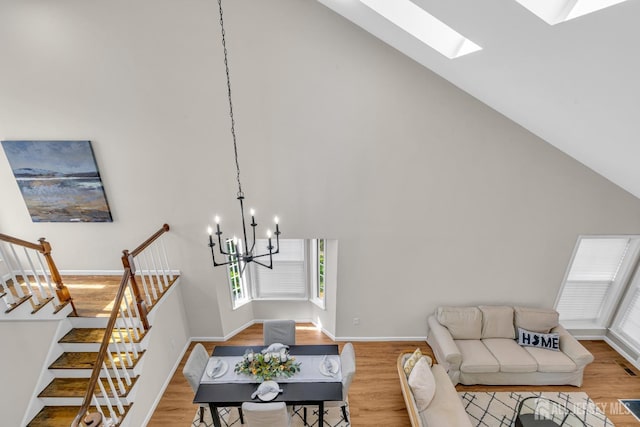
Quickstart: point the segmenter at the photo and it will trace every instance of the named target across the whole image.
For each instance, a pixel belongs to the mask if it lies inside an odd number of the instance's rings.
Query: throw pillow
[[[521,328],[531,331],[545,334],[550,332],[555,327],[559,325],[559,317],[558,312],[552,309],[521,307],[514,307],[515,317],[515,326]]]
[[[514,320],[514,311],[512,307],[508,306],[478,306],[482,313],[482,338],[503,338],[514,339],[515,337]]]
[[[429,406],[435,394],[435,379],[431,370],[425,358],[420,358],[415,365],[408,379],[408,383],[411,389],[418,411],[421,412]]]
[[[476,307],[438,307],[437,312],[437,318],[438,322],[447,328],[454,339],[481,339],[482,325],[482,312]]]
[[[537,347],[556,351],[560,351],[559,344],[559,334],[555,333],[545,334],[529,331],[518,327],[518,345],[525,346]]]
[[[404,371],[407,377],[409,376],[415,365],[422,356],[421,350],[418,347],[413,353],[405,362],[403,366]]]

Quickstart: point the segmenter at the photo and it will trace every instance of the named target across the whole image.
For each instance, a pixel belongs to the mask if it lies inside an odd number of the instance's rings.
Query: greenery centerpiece
[[[288,352],[284,349],[279,352],[254,353],[252,352],[246,353],[241,361],[236,364],[234,370],[236,373],[250,375],[258,382],[262,382],[267,380],[271,380],[279,376],[288,378],[300,371],[300,363],[295,361],[295,357],[290,356]]]

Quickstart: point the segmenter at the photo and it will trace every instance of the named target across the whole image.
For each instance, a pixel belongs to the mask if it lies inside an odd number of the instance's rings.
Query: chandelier
[[[241,185],[235,129],[231,91],[230,77],[223,19],[222,0],[218,0],[226,77],[230,119],[236,169],[236,177],[238,185],[237,199],[239,202],[242,221],[242,228],[243,236],[239,238],[235,236],[231,239],[223,239],[220,227],[220,218],[215,215],[216,230],[214,234],[212,227],[208,227],[209,241],[214,267],[237,263],[242,266],[242,271],[250,261],[269,269],[273,267],[273,255],[279,253],[279,220],[275,216],[275,232],[267,231],[268,244],[266,248],[267,252],[259,253],[256,249],[256,230],[255,211],[250,209],[251,223],[251,241],[248,236],[244,210],[244,195]],[[217,262],[215,256],[215,245],[213,234],[217,236],[218,249],[223,258],[227,257],[227,262]],[[258,258],[269,257],[269,263],[261,262]],[[272,236],[275,236],[276,243],[275,248],[272,243]]]

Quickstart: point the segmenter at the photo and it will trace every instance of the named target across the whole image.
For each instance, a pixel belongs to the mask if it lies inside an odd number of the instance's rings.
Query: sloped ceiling
[[[633,0],[553,26],[546,23],[513,0],[412,0],[418,5],[482,47],[481,51],[452,60],[447,59],[356,0],[318,0],[323,4],[439,75],[631,193],[640,199],[640,142],[640,58],[638,54],[640,1]]]

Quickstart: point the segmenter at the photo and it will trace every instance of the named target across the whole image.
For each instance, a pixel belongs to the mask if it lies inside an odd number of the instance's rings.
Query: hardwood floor
[[[425,341],[411,342],[354,342],[357,364],[356,374],[349,393],[351,420],[354,426],[382,426],[401,427],[410,425],[397,377],[396,360],[399,353],[413,351],[417,346],[426,354],[433,354]],[[597,359],[586,368],[584,386],[580,388],[569,386],[458,386],[458,391],[550,390],[585,391],[618,427],[636,427],[640,425],[631,414],[624,414],[617,398],[640,398],[640,372],[631,369],[637,376],[630,376],[619,363],[632,366],[603,341],[582,341]],[[152,427],[189,427],[198,406],[192,404],[193,392],[182,374],[182,369],[194,342],[188,350],[171,380],[148,425]],[[262,325],[258,324],[248,328],[228,341],[203,343],[209,352],[217,345],[258,345],[262,343]],[[333,343],[312,325],[298,324],[296,334],[297,344],[312,344]]]

